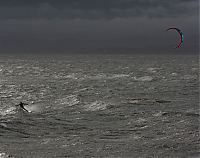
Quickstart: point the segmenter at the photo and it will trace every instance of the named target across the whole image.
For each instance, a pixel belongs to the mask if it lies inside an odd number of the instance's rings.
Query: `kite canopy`
[[[183,34],[180,29],[173,27],[172,28],[168,28],[166,31],[172,30],[176,30],[179,34],[180,36],[180,40],[176,47],[176,48],[180,48],[183,42],[184,42],[184,38]]]

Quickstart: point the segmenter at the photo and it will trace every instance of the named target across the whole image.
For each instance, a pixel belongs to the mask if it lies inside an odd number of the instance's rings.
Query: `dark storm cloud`
[[[196,0],[135,0],[0,0],[0,19],[27,19],[34,18],[32,19],[38,18],[51,19],[55,18],[74,19],[109,19],[121,17],[135,17],[139,16],[162,17],[171,17],[185,15],[192,15],[197,14],[198,10],[198,6],[196,4]]]
[[[179,40],[178,35],[173,32],[166,32],[165,28],[174,26],[179,28],[184,32],[185,38],[184,47],[178,50],[174,48],[172,52],[180,51],[191,52],[198,52],[199,45],[198,14],[198,10],[199,2],[196,0],[0,0],[0,53],[5,52],[13,53],[18,52],[44,53],[55,52],[67,52],[68,49],[83,49],[81,48],[92,49],[100,48],[107,49],[120,48],[138,50],[145,52],[150,52],[167,50],[174,47],[175,43]]]

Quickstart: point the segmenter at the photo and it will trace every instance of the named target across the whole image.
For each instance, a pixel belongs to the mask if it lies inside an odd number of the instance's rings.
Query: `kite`
[[[180,48],[184,41],[184,37],[183,34],[180,29],[173,27],[175,28],[169,28],[165,31],[174,30],[176,30],[179,34],[180,36],[180,40],[176,47],[176,48]]]

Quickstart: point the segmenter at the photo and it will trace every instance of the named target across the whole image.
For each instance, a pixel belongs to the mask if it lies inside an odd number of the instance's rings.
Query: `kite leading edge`
[[[176,47],[176,48],[180,48],[184,41],[184,37],[182,31],[180,29],[173,27],[172,28],[168,28],[166,31],[172,30],[176,30],[179,34],[180,36],[180,40]]]

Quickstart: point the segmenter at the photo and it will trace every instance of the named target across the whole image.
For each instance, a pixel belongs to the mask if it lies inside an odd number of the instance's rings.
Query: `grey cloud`
[[[168,0],[164,1],[158,0],[101,0],[58,0],[60,1],[52,0],[0,0],[0,19],[31,19],[29,18],[38,19],[36,18],[49,19],[59,18],[68,19],[110,19],[122,17],[136,17],[140,16],[157,17],[169,17],[185,15],[194,15],[198,14],[198,1],[194,0]]]

